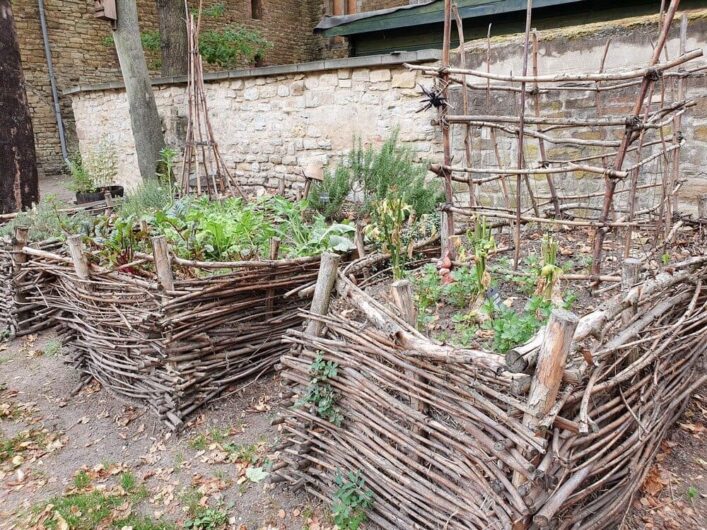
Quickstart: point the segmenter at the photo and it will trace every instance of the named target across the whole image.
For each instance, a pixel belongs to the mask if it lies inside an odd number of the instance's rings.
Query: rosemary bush
[[[344,200],[352,190],[362,190],[363,202],[357,208],[358,215],[365,216],[372,214],[375,205],[385,199],[400,199],[410,206],[416,217],[433,212],[435,208],[443,199],[441,187],[437,181],[426,181],[427,170],[425,165],[417,162],[412,150],[400,144],[397,129],[379,148],[363,147],[361,140],[357,139],[353,148],[344,162],[337,167],[335,171],[325,173],[324,180],[313,187],[311,197],[313,207],[329,218],[341,217]],[[328,196],[328,201],[321,201],[322,194]]]

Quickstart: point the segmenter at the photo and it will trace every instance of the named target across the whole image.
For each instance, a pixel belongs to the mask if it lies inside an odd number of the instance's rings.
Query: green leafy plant
[[[90,477],[86,472],[82,470],[77,473],[74,478],[74,487],[80,490],[86,488],[90,485],[91,481]]]
[[[346,199],[351,191],[352,184],[349,169],[343,166],[339,166],[333,171],[326,170],[322,181],[317,183],[311,188],[309,196],[309,203],[316,210],[320,212],[328,219],[340,219],[342,215],[342,209]]]
[[[69,156],[66,166],[71,177],[71,181],[69,186],[72,191],[79,192],[83,192],[92,191],[94,188],[94,183],[86,168],[83,165],[81,154],[77,151]]]
[[[140,34],[142,46],[145,51],[160,51],[160,35],[158,31],[145,31]]]
[[[366,511],[372,507],[374,502],[373,494],[365,485],[365,481],[359,472],[350,472],[345,476],[338,471],[335,477],[335,483],[337,487],[332,504],[332,514],[335,523],[340,530],[356,530],[367,520]]]
[[[0,226],[0,237],[9,237],[14,234],[15,228],[20,226],[29,228],[28,236],[30,241],[36,242],[52,238],[64,239],[67,235],[90,231],[95,219],[88,213],[81,211],[70,215],[60,210],[64,207],[53,195],[47,195],[45,198],[28,210],[19,213],[15,219]]]
[[[263,57],[273,45],[264,38],[260,32],[237,24],[232,24],[220,30],[209,30],[202,33],[199,43],[199,51],[206,62],[224,68],[233,68],[237,66],[253,64]]]
[[[297,406],[301,406],[307,404],[313,405],[318,416],[328,421],[337,426],[340,426],[343,420],[343,416],[340,410],[336,405],[338,395],[328,381],[337,376],[338,364],[332,361],[325,361],[322,353],[318,353],[310,366],[309,372],[312,377],[311,378],[305,395],[297,402]]]
[[[160,158],[158,162],[158,170],[156,174],[160,183],[163,185],[171,187],[175,179],[174,170],[176,166],[176,162],[179,155],[179,151],[170,147],[163,147],[160,152]]]
[[[502,310],[492,319],[487,321],[482,324],[483,329],[494,330],[493,343],[493,350],[501,353],[505,353],[512,348],[529,340],[540,327],[542,325],[533,313],[525,313],[519,314],[512,310]]]
[[[415,156],[412,150],[399,144],[399,133],[396,129],[378,150],[371,147],[363,148],[360,138],[348,158],[353,184],[361,187],[364,195],[363,213],[370,213],[375,203],[385,198],[401,197],[404,203],[409,204],[416,216],[432,212],[442,199],[441,186],[435,181],[426,182],[427,169],[425,165],[415,162]]]
[[[415,218],[432,213],[443,198],[441,187],[437,181],[426,182],[427,169],[424,164],[416,162],[414,151],[399,144],[397,129],[378,149],[371,146],[364,147],[360,139],[355,139],[353,149],[335,170],[326,172],[323,181],[312,188],[311,199],[312,206],[329,218],[341,218],[344,201],[353,189],[361,196],[362,201],[356,208],[356,216],[363,217],[371,214],[375,204],[383,200],[402,198],[403,202],[410,205]]]
[[[225,5],[222,3],[217,3],[202,10],[202,14],[207,17],[216,18],[222,17],[225,13]],[[192,13],[197,14],[198,10],[196,8],[191,10]]]
[[[228,522],[228,514],[223,510],[212,508],[206,508],[198,511],[200,512],[192,519],[185,520],[182,527],[195,530],[216,530],[221,528]]]
[[[72,154],[66,164],[71,177],[70,190],[77,192],[90,192],[112,184],[117,174],[117,163],[115,151],[107,141],[102,140],[87,152],[84,156],[78,152]]]
[[[536,295],[529,300],[523,312],[519,314],[512,309],[503,307],[494,311],[493,318],[483,323],[482,328],[494,331],[492,348],[497,352],[504,353],[516,346],[527,342],[542,326],[549,316],[552,309],[552,302]]]

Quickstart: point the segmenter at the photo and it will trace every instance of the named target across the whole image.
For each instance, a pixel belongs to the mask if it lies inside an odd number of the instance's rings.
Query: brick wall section
[[[358,0],[357,4],[359,12],[364,12],[397,7],[409,5],[409,0]]]
[[[71,86],[112,80],[121,77],[116,54],[112,46],[106,45],[105,40],[111,33],[109,24],[93,17],[93,0],[45,0],[48,30],[57,82],[60,93]],[[223,18],[204,17],[204,29],[220,28],[232,23],[240,23],[248,27],[258,29],[274,45],[265,58],[265,64],[283,64],[314,60],[322,55],[323,40],[311,32],[322,14],[322,2],[318,0],[269,0],[264,2],[263,18],[259,20],[250,19],[250,0],[204,0],[205,8],[217,3],[226,4],[226,10]],[[62,166],[57,127],[54,115],[36,0],[15,0],[13,4],[34,127],[39,163],[44,173],[56,173]],[[139,18],[142,31],[156,30],[158,26],[155,0],[138,0]],[[70,99],[62,98],[62,112],[71,143],[76,145]],[[159,52],[147,52],[147,60],[155,76]]]

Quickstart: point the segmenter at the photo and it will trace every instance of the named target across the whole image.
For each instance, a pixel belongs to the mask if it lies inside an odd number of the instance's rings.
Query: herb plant
[[[353,190],[361,201],[357,206],[357,216],[364,217],[371,214],[377,203],[385,199],[402,198],[403,202],[409,205],[416,218],[433,212],[443,198],[441,187],[437,181],[426,182],[427,169],[424,164],[416,162],[414,152],[399,143],[397,130],[377,149],[370,146],[364,148],[360,139],[354,140],[354,147],[344,161],[332,172],[325,173],[324,180],[312,188],[312,206],[329,218],[341,218],[344,201]]]

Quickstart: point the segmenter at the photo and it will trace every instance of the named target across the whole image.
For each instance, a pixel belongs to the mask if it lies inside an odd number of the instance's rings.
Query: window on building
[[[263,13],[262,0],[251,0],[251,19],[261,19]]]

